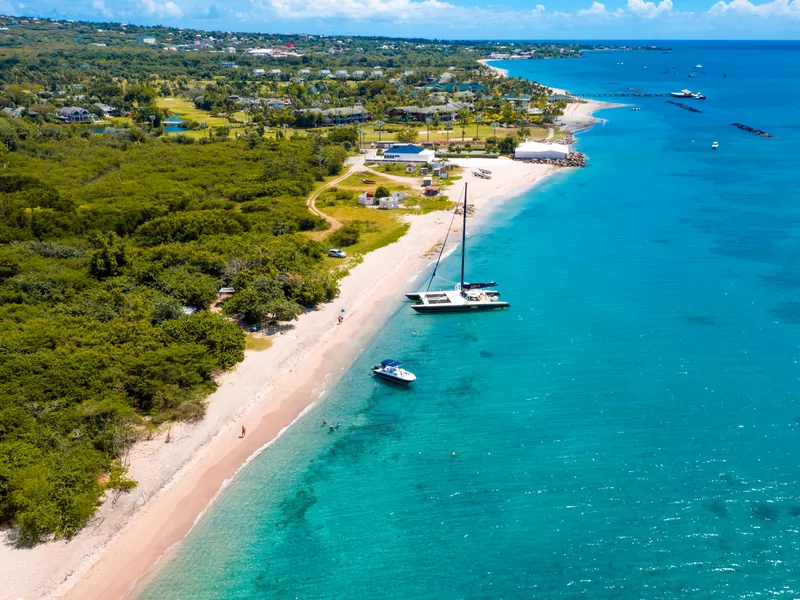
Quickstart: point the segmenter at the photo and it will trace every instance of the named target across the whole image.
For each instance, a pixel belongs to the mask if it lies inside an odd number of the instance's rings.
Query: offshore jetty
[[[753,133],[762,137],[771,139],[775,137],[774,136],[762,130],[756,129],[746,125],[736,122],[731,125],[742,130]]]
[[[698,109],[688,105],[670,100],[667,100],[667,103],[677,106],[691,112],[698,113],[702,113],[702,111]]]

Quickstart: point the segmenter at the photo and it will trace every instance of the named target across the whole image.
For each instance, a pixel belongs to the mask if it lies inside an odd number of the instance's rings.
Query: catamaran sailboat
[[[465,182],[464,194],[462,236],[461,271],[460,282],[456,284],[454,290],[436,291],[429,291],[405,294],[413,302],[412,307],[416,312],[429,314],[436,313],[480,311],[500,309],[510,307],[509,303],[499,300],[499,292],[486,288],[495,283],[468,283],[464,281],[466,246],[467,188]],[[428,285],[428,289],[436,274],[446,243],[446,238]]]

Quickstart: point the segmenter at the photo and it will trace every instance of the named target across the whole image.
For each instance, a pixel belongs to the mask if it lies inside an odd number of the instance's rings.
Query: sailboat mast
[[[463,294],[464,284],[465,258],[466,244],[466,231],[467,209],[467,184],[465,181],[464,194],[463,219],[462,232],[462,245],[461,268],[461,289]]]

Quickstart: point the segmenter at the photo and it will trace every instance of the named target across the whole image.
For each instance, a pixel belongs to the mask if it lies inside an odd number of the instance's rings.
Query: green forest
[[[52,535],[70,537],[92,516],[106,489],[128,489],[134,486],[118,461],[132,441],[169,420],[200,418],[206,397],[215,387],[213,375],[244,359],[245,335],[230,313],[237,311],[262,321],[294,319],[302,308],[333,299],[338,293],[338,274],[325,266],[322,245],[301,232],[326,228],[325,221],[308,213],[304,200],[317,182],[341,171],[345,149],[320,137],[275,141],[257,135],[195,142],[182,137],[153,138],[134,127],[94,135],[87,126],[37,125],[27,120],[0,117],[0,418],[0,520],[17,525],[22,543],[34,543]],[[239,292],[221,313],[213,310],[220,286],[234,286]]]

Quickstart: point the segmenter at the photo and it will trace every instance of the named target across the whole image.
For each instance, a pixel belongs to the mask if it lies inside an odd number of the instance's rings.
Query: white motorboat
[[[693,67],[696,69],[701,69],[704,67],[700,64],[698,64]]]
[[[718,149],[719,145],[717,141],[714,141],[712,144],[711,148],[714,150]]]
[[[692,93],[689,89],[684,89],[679,92],[672,92],[671,91],[670,96],[677,98],[690,98],[692,97]]]
[[[462,237],[461,270],[460,280],[451,290],[415,292],[406,294],[407,299],[414,301],[411,308],[417,312],[426,314],[481,311],[500,309],[510,307],[509,303],[499,300],[500,293],[495,290],[487,288],[495,283],[468,283],[464,281],[465,271],[466,243],[467,193],[467,184],[465,184],[464,193]],[[446,238],[428,285],[428,290],[435,276],[446,244]]]
[[[383,379],[397,383],[410,384],[416,380],[416,376],[412,373],[404,369],[400,368],[400,362],[392,359],[387,359],[382,361],[380,365],[377,365],[372,368],[373,374]]]

